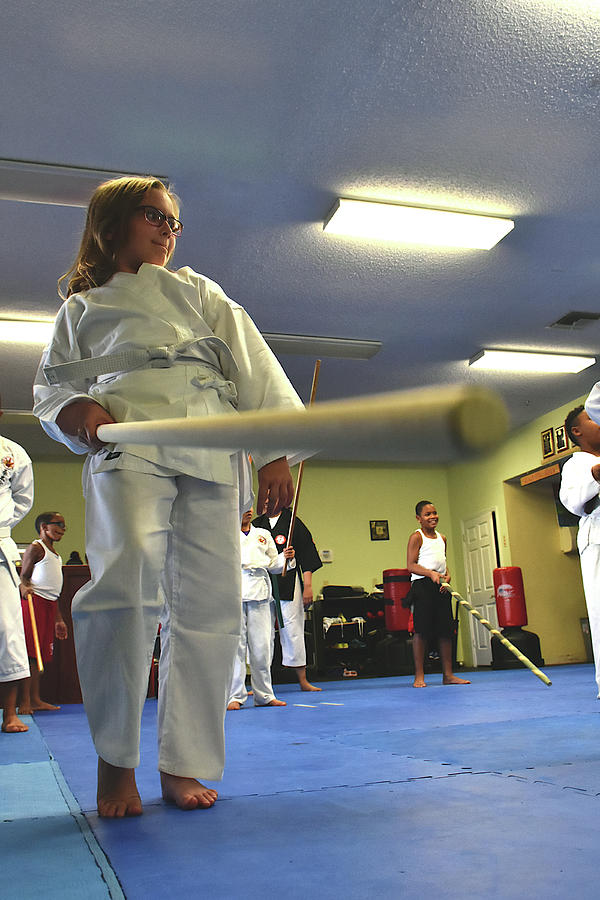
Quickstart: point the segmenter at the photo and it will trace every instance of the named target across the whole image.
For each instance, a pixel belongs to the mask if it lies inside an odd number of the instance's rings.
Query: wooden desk
[[[84,565],[63,566],[63,589],[58,600],[62,614],[68,629],[68,639],[54,641],[54,659],[46,666],[41,678],[41,696],[49,702],[58,704],[67,703],[83,703],[77,670],[71,611],[71,602],[76,591],[90,579],[89,567]]]
[[[42,698],[51,703],[60,704],[83,703],[77,669],[71,611],[71,605],[74,594],[90,579],[89,567],[84,565],[63,566],[63,589],[58,600],[62,614],[68,629],[68,639],[54,641],[54,653],[52,661],[47,664],[40,680],[40,689]],[[149,681],[148,697],[157,697],[158,664],[156,658],[152,664]]]

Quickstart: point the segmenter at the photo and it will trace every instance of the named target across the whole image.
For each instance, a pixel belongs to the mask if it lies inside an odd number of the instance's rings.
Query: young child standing
[[[54,548],[54,543],[60,541],[65,533],[66,527],[64,518],[60,512],[47,512],[38,515],[35,521],[35,528],[40,537],[27,547],[23,556],[20,576],[21,580],[20,587],[23,618],[30,669],[30,677],[25,679],[20,686],[19,714],[30,714],[35,711],[52,711],[60,708],[44,701],[40,695],[40,679],[27,594],[31,594],[42,661],[46,665],[53,657],[54,639],[65,640],[69,634],[57,601],[63,587],[62,559]]]
[[[91,579],[74,597],[73,616],[79,673],[86,710],[98,756],[98,809],[101,816],[139,815],[142,809],[134,771],[139,762],[140,722],[159,617],[162,621],[158,727],[162,797],[186,810],[212,806],[218,794],[196,779],[220,780],[224,764],[224,717],[240,630],[241,608],[238,479],[238,454],[211,450],[101,443],[95,433],[102,423],[207,415],[265,408],[301,408],[302,403],[247,313],[213,282],[189,268],[170,271],[166,268],[182,230],[177,199],[161,182],[150,178],[121,178],[102,184],[92,196],[78,258],[68,274],[68,298],[57,315],[53,338],[42,359],[36,383],[34,410],[48,433],[78,453],[89,453],[84,468],[87,550]],[[249,448],[258,472],[258,507],[272,514],[291,502],[293,488],[287,460],[280,450],[266,455]],[[242,511],[252,502],[245,496]]]
[[[3,733],[22,733],[28,731],[28,727],[17,715],[17,699],[19,686],[29,673],[29,668],[19,593],[19,578],[15,564],[20,558],[18,549],[11,536],[11,530],[29,511],[33,503],[34,487],[32,462],[24,449],[16,443],[5,438],[0,433],[0,705],[3,711],[1,729]],[[0,399],[0,418],[2,415],[2,404]]]
[[[284,627],[279,632],[282,654],[282,665],[295,669],[301,690],[318,692],[322,689],[309,682],[306,674],[305,619],[305,611],[313,602],[312,574],[323,566],[310,531],[301,519],[297,516],[292,538],[296,555],[296,571],[287,571],[285,576],[276,575],[271,580],[277,579]],[[285,507],[277,517],[259,516],[252,522],[256,526],[268,530],[279,549],[286,544],[293,511]]]
[[[291,546],[279,553],[271,534],[265,529],[254,527],[251,523],[253,512],[252,508],[242,516],[241,525],[242,603],[242,630],[234,667],[228,710],[239,710],[249,696],[245,684],[247,654],[249,659],[254,706],[286,706],[285,702],[276,698],[272,688],[271,669],[273,652],[274,624],[273,595],[269,573],[277,574],[282,571],[286,558],[291,568],[295,568],[294,551]]]
[[[471,683],[454,675],[452,671],[452,638],[454,625],[452,614],[450,595],[441,585],[450,581],[446,560],[447,538],[435,530],[439,520],[436,508],[430,501],[423,500],[416,504],[415,513],[420,527],[410,537],[407,549],[407,568],[411,573],[411,589],[405,601],[413,606],[414,630],[412,643],[415,668],[414,688],[426,687],[424,675],[424,662],[427,643],[437,638],[441,659],[444,685]]]

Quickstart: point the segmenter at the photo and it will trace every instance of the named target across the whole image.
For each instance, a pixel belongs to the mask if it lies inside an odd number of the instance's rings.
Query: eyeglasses
[[[152,206],[143,205],[136,208],[144,211],[145,220],[154,227],[161,227],[165,221],[174,235],[177,236],[181,235],[183,228],[183,223],[175,217],[166,215],[158,209]]]

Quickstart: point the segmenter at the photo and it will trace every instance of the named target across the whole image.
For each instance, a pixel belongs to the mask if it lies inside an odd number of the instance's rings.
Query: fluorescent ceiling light
[[[273,333],[263,333],[263,337],[276,353],[281,353],[342,358],[369,359],[381,349],[381,342],[367,340]],[[54,321],[49,319],[0,319],[0,343],[13,343],[46,345],[51,338]]]
[[[79,207],[87,207],[92,194],[97,187],[106,180],[124,175],[137,175],[132,173],[104,170],[98,170],[82,167],[58,165],[6,159],[0,159],[0,198],[15,201]],[[170,179],[157,175],[156,177],[168,185]]]
[[[595,364],[596,358],[571,355],[517,351],[493,350],[486,349],[481,351],[469,360],[469,367],[482,369],[509,372],[525,372],[554,374],[571,373],[576,373]]]
[[[48,343],[52,334],[54,321],[46,319],[8,320],[10,319],[0,319],[0,343],[37,344],[44,345]]]
[[[381,342],[376,341],[291,334],[263,333],[263,337],[275,353],[333,357],[338,358],[368,359],[375,355],[382,346]]]
[[[469,213],[367,201],[339,198],[324,221],[324,231],[336,234],[412,244],[480,249],[490,249],[515,227],[511,219]]]

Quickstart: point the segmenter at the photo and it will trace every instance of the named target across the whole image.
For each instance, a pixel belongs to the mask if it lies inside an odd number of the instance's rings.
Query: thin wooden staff
[[[514,645],[497,629],[486,619],[467,601],[462,598],[460,594],[452,590],[448,584],[441,585],[449,591],[459,604],[463,606],[495,637],[521,662],[528,668],[544,683],[548,686],[552,684],[551,680],[538,668]]]
[[[286,549],[292,545],[292,538],[297,516],[297,509],[303,474],[304,464],[304,459],[299,464],[290,524],[286,544]],[[314,404],[321,363],[321,359],[316,359],[309,403],[309,407]],[[288,560],[285,559],[282,573],[282,577],[286,576]]]
[[[40,674],[43,673],[44,669],[38,635],[37,626],[33,603],[33,600],[31,592],[27,592],[27,596],[29,612],[35,649],[38,670]]]

